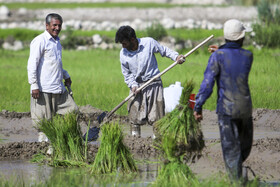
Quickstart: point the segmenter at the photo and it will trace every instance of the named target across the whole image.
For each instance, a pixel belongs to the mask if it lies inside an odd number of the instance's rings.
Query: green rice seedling
[[[247,187],[271,186],[274,186],[267,183],[258,181],[260,180],[258,179],[250,180],[245,184],[240,181],[236,181],[234,182],[229,179],[227,175],[217,175],[219,176],[214,175],[209,177],[205,179],[201,179],[193,176],[195,175],[193,174],[189,174],[189,177],[186,177],[188,173],[190,170],[179,163],[174,162],[169,164],[165,166],[164,175],[162,175],[163,170],[162,168],[159,172],[160,179],[158,176],[157,180],[150,186],[156,187],[154,186],[163,187],[167,187],[171,186],[176,187],[186,186],[197,187],[223,187],[225,186],[238,187],[242,186]],[[178,170],[182,170],[182,172],[178,174]],[[184,168],[186,171],[187,172],[184,172]]]
[[[192,181],[197,180],[195,176],[192,172],[188,166],[182,163],[183,157],[183,155],[178,154],[178,149],[177,145],[176,138],[175,136],[164,136],[162,140],[162,144],[161,146],[164,152],[164,156],[166,160],[161,167],[157,178],[154,184],[154,186],[191,186],[192,182]]]
[[[30,161],[30,162],[37,163],[43,163],[48,159],[45,154],[39,153],[34,155],[33,155],[31,160]]]
[[[158,148],[164,150],[166,154],[169,150],[165,150],[163,141],[167,141],[163,138],[168,137],[174,137],[174,139],[169,141],[174,141],[176,147],[173,147],[174,151],[178,155],[176,156],[186,155],[190,158],[200,152],[205,146],[202,133],[200,124],[195,120],[193,114],[193,110],[189,106],[189,99],[194,87],[194,83],[191,81],[185,81],[183,88],[182,94],[180,100],[179,105],[177,105],[175,109],[169,113],[163,118],[156,122],[155,127],[156,132],[158,133],[160,138],[158,139],[160,147]],[[171,144],[169,147],[174,145]],[[167,157],[170,158],[170,156]]]
[[[84,146],[80,127],[77,123],[77,114],[69,113],[64,116],[56,115],[52,120],[48,120],[42,119],[38,124],[39,129],[46,134],[51,143],[53,149],[53,153],[52,158],[53,158],[52,165],[57,166],[65,166],[74,165],[78,166],[83,165],[84,159],[85,161],[84,154]]]
[[[221,173],[217,176],[209,177],[205,179],[201,179],[196,176],[187,165],[183,163],[183,155],[180,156],[180,152],[179,154],[176,140],[175,136],[164,136],[162,140],[162,147],[164,154],[163,156],[166,160],[162,164],[160,169],[159,167],[159,173],[157,178],[152,185],[153,186],[167,187],[172,186],[190,186],[194,187],[209,186],[217,187],[221,186],[231,186],[235,187],[242,186],[250,186],[254,187],[259,185],[258,179],[254,179],[253,181],[248,181],[246,185],[242,183],[242,180],[238,181],[231,181],[227,175]]]
[[[174,177],[175,176],[174,180],[172,179],[168,182],[167,180],[163,181],[156,180],[155,182],[147,184],[147,183],[144,184],[140,182],[132,182],[136,177],[137,174],[132,174],[119,176],[115,175],[97,175],[93,177],[87,171],[79,169],[75,170],[63,169],[65,170],[54,170],[47,178],[46,176],[40,179],[35,179],[31,177],[24,177],[24,174],[20,175],[15,174],[8,177],[6,176],[0,175],[0,186],[7,187],[21,187],[25,186],[36,187],[41,187],[80,186],[87,187],[98,186],[121,186],[119,187],[128,186],[135,186],[143,187],[141,186],[176,187],[186,186],[197,187],[223,187],[227,186],[234,187],[238,187],[242,186],[247,187],[259,187],[261,186],[266,187],[279,186],[279,184],[275,184],[263,181],[261,182],[255,179],[255,180],[250,181],[245,185],[238,183],[233,183],[225,176],[212,176],[202,180],[200,179],[186,179],[184,174],[175,175],[173,172],[168,178]]]
[[[187,165],[181,163],[181,162],[176,161],[174,162],[170,162],[167,164],[163,165],[159,172],[158,176],[156,180],[153,184],[152,186],[162,186],[160,187],[169,186],[192,186],[193,181],[197,181],[197,178],[196,180],[195,176]]]
[[[188,141],[186,134],[187,129],[180,129],[181,126],[186,126],[183,124],[177,123],[175,128],[169,123],[164,123],[163,125],[165,129],[161,128],[159,129],[162,134],[162,138],[160,140],[160,148],[163,152],[163,156],[165,160],[162,165],[159,171],[158,177],[153,185],[156,186],[191,186],[192,180],[196,180],[195,176],[187,165],[183,164],[183,160],[184,154],[186,149],[185,145]],[[186,115],[178,110],[173,114],[173,118],[180,121],[181,117],[183,119],[182,115]],[[179,135],[182,130],[184,132]],[[172,121],[172,118],[167,118]],[[172,129],[172,131],[169,130]]]
[[[102,174],[118,172],[126,173],[137,172],[137,167],[133,158],[128,148],[124,145],[123,140],[123,135],[121,127],[118,123],[105,123],[101,128],[101,143],[99,148],[92,166],[91,170],[93,174]]]
[[[101,174],[103,175],[98,174],[91,176],[92,179],[96,185],[97,186],[138,186],[133,182],[137,177],[138,173],[134,173],[136,172],[132,173],[128,173],[124,175],[117,173]]]

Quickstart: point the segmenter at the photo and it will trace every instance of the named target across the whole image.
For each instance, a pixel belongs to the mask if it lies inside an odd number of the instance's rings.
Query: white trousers
[[[163,94],[163,90],[162,81],[158,80],[151,83],[139,93],[134,97],[129,100],[127,105],[129,114],[130,123],[134,125],[142,125],[147,123],[151,125],[153,125],[153,123],[161,118],[165,115],[165,106]]]
[[[78,107],[71,96],[69,95],[67,91],[63,92],[65,93],[59,94],[46,93],[40,92],[39,99],[34,99],[31,95],[31,117],[33,125],[36,129],[37,123],[42,119],[51,119],[55,114],[59,114],[63,115],[67,113],[74,112],[78,112]]]

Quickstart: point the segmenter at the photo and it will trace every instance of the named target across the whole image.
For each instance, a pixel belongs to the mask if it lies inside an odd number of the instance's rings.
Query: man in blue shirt
[[[121,69],[123,74],[125,83],[136,96],[128,101],[128,109],[130,122],[132,125],[132,135],[140,135],[140,125],[147,123],[151,125],[160,118],[164,116],[165,105],[164,104],[162,82],[160,78],[159,78],[151,83],[139,93],[138,93],[137,89],[146,82],[155,76],[160,73],[155,55],[155,53],[159,53],[163,57],[167,57],[180,64],[184,62],[184,56],[162,45],[151,37],[137,38],[134,29],[129,26],[121,26],[116,33],[115,42],[117,43],[121,43],[123,48],[121,49],[120,54]]]
[[[246,29],[240,21],[235,19],[231,19],[224,23],[224,36],[226,44],[222,45],[210,56],[207,67],[204,73],[204,79],[201,84],[200,89],[196,97],[196,103],[194,109],[194,117],[199,121],[203,119],[202,111],[202,107],[212,93],[215,80],[217,83],[217,90],[218,94],[216,111],[218,115],[218,120],[220,131],[220,136],[224,160],[226,168],[231,179],[236,180],[241,179],[242,173],[242,164],[250,154],[253,138],[252,105],[252,104],[248,82],[248,78],[253,60],[253,54],[249,51],[242,48],[243,42],[245,35]],[[245,169],[243,169],[243,176],[246,175]]]

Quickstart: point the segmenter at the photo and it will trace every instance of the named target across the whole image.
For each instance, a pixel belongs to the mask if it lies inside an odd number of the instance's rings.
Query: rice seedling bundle
[[[179,156],[178,153],[176,141],[174,136],[164,136],[162,140],[162,148],[164,152],[165,161],[160,168],[158,176],[153,186],[190,186],[193,181],[197,180],[195,176],[192,172],[189,167],[182,162],[183,156]]]
[[[164,137],[173,137],[176,144],[175,148],[178,156],[183,155],[181,154],[189,155],[198,153],[202,150],[205,145],[204,143],[203,136],[200,125],[194,118],[193,113],[193,109],[189,107],[189,99],[194,87],[193,81],[185,81],[179,103],[174,110],[169,113],[160,120],[156,122],[155,127],[156,132],[158,135],[160,142],[164,140]]]
[[[77,122],[77,114],[71,113],[62,116],[58,115],[54,116],[52,120],[48,120],[42,119],[38,124],[39,129],[44,132],[50,141],[51,145],[53,149],[53,154],[52,156],[53,160],[53,164],[56,166],[62,165],[63,166],[69,166],[72,162],[74,166],[75,165],[82,165],[77,163],[84,161],[84,145],[81,133],[81,129]]]
[[[137,167],[133,158],[129,150],[123,142],[123,135],[121,127],[118,123],[105,123],[101,128],[101,140],[100,146],[94,160],[91,170],[93,174],[103,174],[116,172],[129,173],[137,171]]]
[[[195,180],[196,180],[195,176],[187,165],[183,164],[180,162],[170,162],[170,163],[163,165],[163,166],[159,171],[158,177],[153,185],[162,187],[165,186],[167,187],[172,186],[192,186],[190,185],[194,179]]]

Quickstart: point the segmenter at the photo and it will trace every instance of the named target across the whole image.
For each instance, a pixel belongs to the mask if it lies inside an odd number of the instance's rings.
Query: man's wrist
[[[37,83],[33,83],[35,84],[31,84],[31,90],[35,90],[39,89],[39,87]]]
[[[195,105],[194,110],[196,112],[200,114],[202,113],[202,107],[198,106]]]

